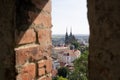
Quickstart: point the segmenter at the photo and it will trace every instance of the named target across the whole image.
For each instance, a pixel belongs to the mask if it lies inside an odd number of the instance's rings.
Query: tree
[[[73,44],[71,45],[74,45],[75,49],[79,49],[80,51],[80,43],[76,41],[75,41],[71,43]]]
[[[75,49],[77,49],[81,51],[82,53],[87,50],[88,50],[88,47],[86,46],[82,46],[79,42],[75,41],[70,44],[74,45]]]
[[[66,67],[62,67],[58,69],[58,75],[63,77],[64,79],[68,74],[69,72],[67,68]]]
[[[87,79],[88,77],[88,51],[86,51],[81,55],[82,56],[74,61],[74,66],[75,70],[69,74],[68,78],[70,79],[68,80],[89,80]]]
[[[69,80],[67,78],[63,78],[62,76],[57,79],[59,80]]]

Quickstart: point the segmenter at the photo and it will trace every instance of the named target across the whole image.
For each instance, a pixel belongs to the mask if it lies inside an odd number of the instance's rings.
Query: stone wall
[[[0,3],[0,10],[1,8],[0,15],[0,80],[51,80],[51,72],[52,66],[51,57],[51,45],[52,47],[51,40],[51,1],[49,0],[16,0],[16,2],[11,0],[1,0]]]
[[[88,18],[90,26],[90,45],[89,66],[89,80],[120,80],[120,0],[87,0],[88,2]]]
[[[14,47],[15,43],[14,42],[14,32],[15,24],[14,20],[15,10],[15,2],[12,0],[0,0],[0,80],[15,80],[15,62]]]
[[[17,75],[16,79],[19,80],[52,80],[51,77],[52,64],[51,57],[51,46],[52,48],[51,39],[51,1],[49,0],[17,0],[16,5],[16,21],[15,36],[15,40],[16,46],[15,46],[16,64],[15,68],[16,66]]]

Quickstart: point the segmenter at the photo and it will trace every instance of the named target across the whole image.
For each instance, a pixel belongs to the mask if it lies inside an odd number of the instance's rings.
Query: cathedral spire
[[[67,26],[66,29],[66,36],[68,36]]]
[[[72,28],[71,26],[70,32],[70,36],[72,36]]]
[[[67,30],[67,29],[66,27],[66,31],[65,40],[65,44],[69,43],[68,42],[68,38],[69,38]]]
[[[67,45],[71,44],[76,41],[77,41],[75,37],[72,33],[72,26],[70,29],[70,35],[68,35],[67,31],[67,27],[66,30],[65,41],[65,45]]]

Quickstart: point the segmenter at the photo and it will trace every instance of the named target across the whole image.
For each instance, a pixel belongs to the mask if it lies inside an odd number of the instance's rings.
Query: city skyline
[[[66,32],[66,27],[69,34],[70,32],[71,27],[72,29],[72,33],[75,34],[89,34],[89,27],[87,17],[87,10],[86,6],[87,8],[86,0],[52,0],[52,26],[53,24],[52,30],[52,34],[65,34]]]

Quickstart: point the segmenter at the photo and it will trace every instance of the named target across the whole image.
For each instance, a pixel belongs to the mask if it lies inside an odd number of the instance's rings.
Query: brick
[[[34,78],[35,78],[36,72],[36,67],[35,63],[28,63],[27,65],[23,66],[23,72],[25,72],[29,73],[30,76]]]
[[[52,60],[49,59],[45,61],[47,62],[45,63],[46,65],[46,71],[47,73],[51,73],[52,69]]]
[[[36,41],[36,35],[33,29],[29,29],[24,32],[22,30],[18,35],[17,31],[15,34],[16,44],[22,44],[31,43]]]
[[[38,79],[39,80],[46,80],[46,76],[43,76]]]
[[[30,77],[28,73],[25,73],[21,75],[22,80],[30,80]]]
[[[45,80],[52,80],[52,77],[50,76],[45,78],[47,79]]]
[[[16,65],[21,65],[26,63],[26,61],[30,61],[29,62],[36,60],[39,60],[42,56],[42,54],[40,50],[39,51],[39,46],[33,46],[35,47],[32,46],[30,47],[24,48],[20,49],[22,48],[15,50],[16,52]]]
[[[40,76],[45,75],[45,68],[39,68],[38,71],[38,75]]]
[[[41,80],[46,80],[46,78],[42,78]]]
[[[37,8],[41,9],[50,13],[51,11],[51,0],[45,0],[41,1],[37,0],[32,0],[32,1],[36,6]]]
[[[34,79],[35,79],[36,73],[36,65],[33,63],[28,63],[30,64],[25,64],[22,68],[20,72],[21,76],[23,76],[25,78],[29,77],[31,80]],[[26,73],[28,74],[25,74]],[[23,80],[24,80],[24,79],[23,78]]]
[[[42,60],[38,62],[38,67],[41,68],[39,67],[44,67],[45,65],[45,60]]]
[[[41,46],[47,46],[51,45],[51,31],[48,29],[40,29],[38,32],[38,40]]]
[[[51,13],[51,8],[52,10],[51,5],[51,0],[49,0],[44,7],[43,10],[48,12]]]
[[[40,49],[42,52],[42,54],[46,60],[49,56],[51,56],[51,50],[47,49],[44,48],[44,49],[40,47]]]
[[[20,74],[16,77],[17,79],[15,80],[31,80],[29,74],[27,73],[22,73],[24,74]]]
[[[20,72],[17,76],[17,78],[16,76],[17,80],[34,80],[36,75],[36,67],[34,63],[29,63],[31,64],[26,64],[21,67]]]
[[[43,54],[45,54],[50,55],[51,49],[51,44],[52,46],[51,39],[51,31],[48,29],[40,29],[38,32],[38,40],[40,44],[40,48]]]
[[[51,23],[51,15],[46,12],[41,11],[43,12],[39,13],[36,13],[31,11],[28,12],[29,17],[30,17],[28,21],[33,23],[39,26],[40,27],[45,27],[50,28],[52,24]]]
[[[52,80],[52,77],[50,76],[44,76],[38,79],[39,80]]]

